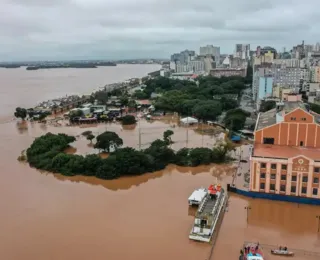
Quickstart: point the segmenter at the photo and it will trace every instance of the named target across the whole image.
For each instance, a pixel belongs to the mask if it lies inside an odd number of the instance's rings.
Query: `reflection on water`
[[[61,181],[68,181],[77,183],[82,182],[92,185],[99,185],[113,191],[122,190],[127,190],[133,187],[137,187],[142,184],[154,179],[160,178],[164,175],[178,174],[180,173],[194,175],[204,173],[210,173],[211,176],[217,177],[222,174],[231,176],[233,172],[233,166],[227,166],[213,165],[194,167],[181,167],[173,165],[169,165],[165,170],[145,174],[132,177],[123,177],[118,179],[112,180],[102,180],[94,177],[80,176],[64,176],[60,174],[54,174],[55,178]],[[212,183],[216,182],[217,178],[213,178]],[[216,168],[219,168],[219,170],[215,171]],[[205,186],[209,186],[210,184]]]
[[[308,234],[316,232],[318,223],[316,216],[320,214],[320,208],[317,206],[308,206],[308,205],[280,202],[275,201],[271,203],[272,202],[267,201],[261,204],[260,200],[256,200],[252,199],[249,204],[250,208],[248,220],[250,225],[257,226],[263,226],[267,228],[273,228],[277,227],[283,232],[288,232],[297,234],[302,233]]]
[[[28,122],[26,121],[20,121],[20,120],[16,122],[16,128],[19,134],[26,134],[28,131]]]

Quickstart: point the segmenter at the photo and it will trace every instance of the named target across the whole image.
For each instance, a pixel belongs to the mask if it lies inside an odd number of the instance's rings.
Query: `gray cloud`
[[[236,43],[249,43],[253,46],[260,45],[270,45],[278,48],[286,46],[290,47],[304,39],[308,43],[312,44],[319,40],[320,10],[317,6],[317,0],[307,0],[302,2],[298,0],[285,1],[271,0],[134,0],[0,0],[0,60],[52,59],[87,58],[99,57],[104,58],[168,57],[173,52],[188,48],[198,51],[199,45],[212,44],[221,46],[222,52],[232,52]]]

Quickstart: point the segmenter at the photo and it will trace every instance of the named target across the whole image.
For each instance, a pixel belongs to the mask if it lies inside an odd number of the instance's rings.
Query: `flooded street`
[[[55,133],[62,132],[78,136],[71,152],[82,154],[95,152],[86,139],[80,136],[83,131],[92,130],[95,135],[107,130],[117,132],[127,146],[138,147],[146,148],[149,143],[157,138],[162,138],[162,133],[169,128],[175,131],[172,148],[177,149],[185,146],[194,147],[199,146],[212,147],[217,138],[198,134],[193,129],[179,128],[170,128],[171,124],[157,121],[150,123],[142,120],[140,124],[140,134],[138,125],[134,130],[123,130],[119,124],[101,124],[97,126],[77,127],[61,127],[47,126],[36,123],[22,126],[16,122],[4,123],[0,125],[1,140],[0,144],[1,160],[0,188],[1,192],[0,203],[0,259],[13,260],[35,260],[52,259],[56,260],[84,259],[103,259],[122,260],[126,259],[153,260],[203,260],[207,259],[210,249],[209,244],[197,243],[189,240],[188,236],[194,220],[193,211],[189,209],[187,199],[194,189],[203,186],[207,187],[212,183],[221,182],[224,186],[231,181],[231,176],[235,169],[234,165],[212,165],[193,168],[178,167],[171,165],[164,170],[135,177],[127,177],[110,181],[101,180],[91,177],[66,177],[58,174],[42,173],[24,163],[18,163],[17,156],[31,144],[34,138],[49,131]],[[244,241],[258,241],[262,244],[276,245],[313,251],[320,251],[320,236],[317,232],[318,225],[316,216],[320,214],[320,207],[253,199],[231,195],[229,206],[224,218],[213,253],[212,259],[238,259],[240,248]],[[21,101],[33,103],[25,96],[16,91],[15,97],[11,97],[7,104],[11,102],[13,109]],[[298,260],[309,259],[320,259],[305,256],[301,253],[294,258]],[[33,98],[41,101],[41,94]],[[267,260],[280,258],[268,256]],[[246,206],[251,208],[247,213]]]

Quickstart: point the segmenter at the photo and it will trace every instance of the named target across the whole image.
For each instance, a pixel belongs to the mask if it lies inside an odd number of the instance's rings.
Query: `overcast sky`
[[[99,58],[114,59],[155,57],[156,58],[167,58],[172,53],[187,49],[191,49],[198,52],[201,45],[211,44],[221,46],[221,53],[233,53],[235,43],[250,43],[252,47],[270,45],[280,49],[285,46],[289,48],[293,45],[299,43],[304,39],[306,43],[314,44],[320,39],[320,9],[318,5],[319,0],[209,0],[0,0],[0,60],[79,59]]]

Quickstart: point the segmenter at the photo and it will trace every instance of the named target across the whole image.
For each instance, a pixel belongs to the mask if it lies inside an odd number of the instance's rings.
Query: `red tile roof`
[[[140,105],[150,105],[151,104],[150,100],[139,100],[136,102]]]

